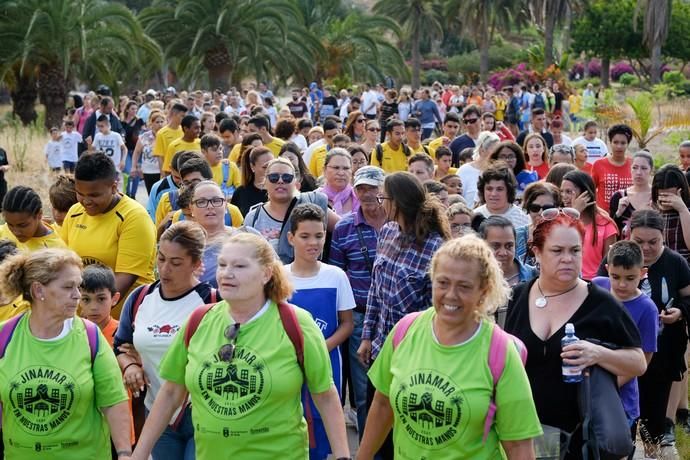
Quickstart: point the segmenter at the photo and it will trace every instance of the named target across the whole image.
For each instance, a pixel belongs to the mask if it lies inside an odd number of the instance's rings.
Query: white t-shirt
[[[50,168],[62,168],[62,143],[59,141],[50,140],[46,145],[44,150],[47,161]]]
[[[361,108],[364,112],[365,115],[376,115],[378,102],[378,97],[377,93],[373,90],[368,90],[370,91],[365,91],[362,97],[362,101]]]
[[[125,145],[124,141],[119,133],[111,131],[109,134],[105,135],[99,132],[94,135],[93,146],[94,150],[104,152],[113,162],[118,173],[120,170],[119,166],[122,158],[122,146]]]
[[[608,150],[606,144],[600,138],[594,138],[591,142],[582,136],[581,136],[572,141],[572,145],[582,144],[586,146],[588,152],[587,163],[593,163],[597,160],[604,157],[608,154]]]
[[[475,209],[474,212],[482,215],[487,218],[491,216],[501,216],[507,218],[513,225],[516,229],[517,228],[531,224],[531,218],[519,207],[513,204],[509,207],[507,211],[501,214],[491,213],[485,204]]]
[[[477,184],[478,180],[482,172],[470,163],[467,163],[459,167],[457,174],[461,179],[463,190],[463,196],[468,206],[471,210],[475,205],[477,201],[477,191],[478,193]]]
[[[300,151],[304,152],[307,150],[308,146],[307,142],[305,138],[302,134],[295,134],[290,138],[290,142],[294,143],[299,147]]]
[[[153,147],[155,143],[155,136],[152,131],[146,131],[138,138],[142,144],[142,153],[141,151],[142,164],[141,169],[144,174],[160,174],[160,167],[158,157],[153,156]]]
[[[61,133],[62,155],[62,161],[77,162],[78,160],[78,144],[82,142],[82,138],[81,134],[77,131],[73,131],[70,133],[64,131]]]
[[[561,134],[561,141],[560,143],[564,145],[571,146],[573,145],[573,140],[568,136],[564,134]],[[554,143],[555,145],[555,141],[554,139]]]

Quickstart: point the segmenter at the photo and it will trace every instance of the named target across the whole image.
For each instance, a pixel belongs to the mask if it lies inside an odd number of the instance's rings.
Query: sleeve
[[[230,173],[231,183],[228,185],[231,185],[237,188],[241,185],[242,180],[240,171],[236,163],[231,161],[229,164],[230,169]]]
[[[604,239],[608,238],[611,236],[617,236],[619,232],[617,225],[612,221],[608,221],[606,225],[605,235]]]
[[[118,133],[117,132],[118,136],[117,137],[119,141],[119,146],[121,146],[125,145],[125,142],[122,134]]]
[[[642,351],[648,353],[657,351],[657,341],[659,324],[658,311],[656,305],[645,295],[643,304],[644,310],[637,323],[642,342]]]
[[[231,219],[231,223],[233,227],[237,228],[242,226],[244,222],[244,219],[238,207],[232,204],[228,204],[228,208],[230,215]]]
[[[605,142],[600,139],[597,139],[601,150],[602,152],[602,157],[604,157],[609,154],[608,148]]]
[[[300,309],[295,309],[304,339],[304,367],[308,388],[311,394],[316,394],[323,393],[329,389],[334,385],[331,366],[331,362],[323,335],[311,316],[306,310]]]
[[[133,335],[134,329],[132,320],[133,314],[133,305],[139,294],[143,288],[143,285],[133,290],[125,302],[120,315],[118,327],[114,336],[113,349],[116,356],[121,353],[118,349],[119,346],[126,343],[133,344]]]
[[[393,376],[391,372],[391,364],[393,352],[392,337],[394,336],[397,324],[391,331],[385,341],[379,353],[367,374],[372,384],[376,390],[388,397],[390,393],[390,387]]]
[[[155,213],[155,224],[157,228],[168,213],[172,211],[172,209],[169,196],[169,192],[165,192],[161,197],[157,205]]]
[[[232,162],[236,164],[237,164],[240,156],[241,146],[241,144],[237,144],[232,147],[232,148],[229,154],[228,159]]]
[[[167,147],[164,155],[163,156],[163,164],[162,166],[164,170],[169,171],[171,166],[170,164],[171,160],[175,153],[177,145],[176,147],[172,141]]]
[[[337,270],[338,282],[337,307],[338,311],[343,311],[350,310],[354,309],[356,305],[352,289],[349,280],[346,274],[339,268],[335,270]]]
[[[156,242],[156,232],[153,224],[143,212],[139,214],[132,213],[123,223],[122,230],[119,236],[117,257],[114,271],[117,273],[126,273],[144,277],[151,274],[152,262],[151,258],[155,252]]]
[[[377,154],[377,147],[374,147],[370,155],[370,163],[371,165],[381,167],[381,164],[378,159]],[[383,148],[382,146],[379,148]]]
[[[602,316],[606,317],[604,321],[604,328],[602,332],[601,340],[611,343],[623,348],[641,348],[641,337],[637,326],[625,307],[620,304],[607,292],[597,287],[593,288],[599,291],[601,297],[598,302],[602,308]]]
[[[309,171],[314,177],[318,177],[318,168],[319,152],[317,149],[312,155],[310,159],[309,166]]]
[[[99,329],[99,350],[93,363],[94,395],[97,408],[110,407],[124,401],[128,401],[128,396],[122,381],[122,376],[120,368],[109,344]]]
[[[254,208],[249,210],[245,216],[244,220],[246,228],[247,227],[256,228],[253,226],[258,219],[257,220],[256,215],[259,211],[259,208]],[[233,197],[235,196],[234,194]]]
[[[341,246],[341,242],[344,236],[342,233],[340,225],[336,224],[332,237],[330,249],[329,254],[329,258],[328,263],[341,269],[341,270],[345,270],[346,266],[346,256]]]
[[[599,188],[604,186],[605,185],[599,183],[600,177],[600,171],[601,165],[600,161],[602,161],[602,159],[598,159],[600,160],[597,160],[593,163],[592,168],[591,176],[594,182],[596,188]]]
[[[188,351],[183,340],[188,326],[188,321],[184,325],[181,329],[175,336],[170,346],[159,364],[159,373],[161,378],[167,381],[185,386],[185,381],[186,367],[188,359]]]
[[[153,150],[153,155],[159,157],[164,157],[166,152],[166,148],[165,141],[163,134],[159,131],[155,138],[155,142]]]
[[[496,404],[499,409],[496,413],[495,427],[501,441],[515,441],[533,438],[542,434],[542,428],[536,410],[528,378],[517,351],[511,342],[507,351],[505,367],[496,387]]]

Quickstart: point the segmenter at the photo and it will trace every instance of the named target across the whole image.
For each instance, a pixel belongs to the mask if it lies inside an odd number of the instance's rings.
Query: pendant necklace
[[[549,298],[557,297],[565,294],[575,289],[578,285],[578,283],[563,292],[551,295],[544,295],[544,294],[541,288],[539,280],[537,280],[537,285],[540,295],[535,302],[536,307],[542,309],[546,307],[548,302]]]

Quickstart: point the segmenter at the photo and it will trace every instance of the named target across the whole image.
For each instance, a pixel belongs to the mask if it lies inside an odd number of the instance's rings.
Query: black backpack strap
[[[381,144],[380,143],[376,145],[376,155],[377,161],[379,164],[380,167],[382,165],[383,153],[383,149]]]
[[[368,248],[365,243],[362,231],[359,225],[356,225],[355,227],[360,245],[360,250],[364,257],[367,268],[370,274],[372,273],[373,269],[373,265],[370,257]]]

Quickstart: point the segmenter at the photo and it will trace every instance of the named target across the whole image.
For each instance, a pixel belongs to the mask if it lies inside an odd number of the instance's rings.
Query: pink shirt
[[[585,234],[583,244],[582,273],[582,278],[586,280],[590,280],[595,277],[600,263],[603,258],[604,241],[612,235],[617,235],[618,231],[617,226],[611,220],[599,215],[596,216],[597,228],[597,241],[592,245],[593,231],[593,224],[585,225]]]

